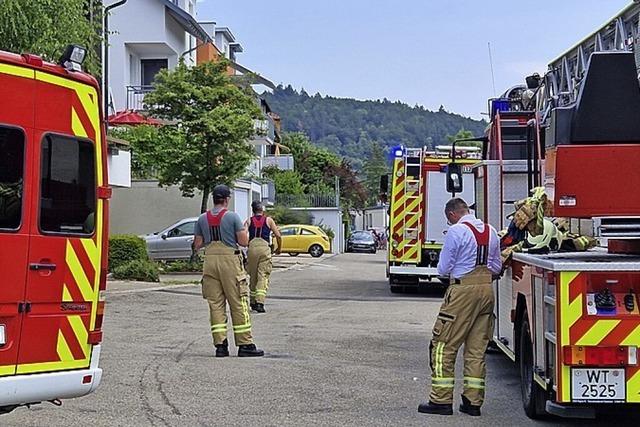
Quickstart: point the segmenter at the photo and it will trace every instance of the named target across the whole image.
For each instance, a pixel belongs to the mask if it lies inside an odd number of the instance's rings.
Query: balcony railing
[[[140,111],[144,110],[144,99],[145,95],[153,91],[154,87],[152,86],[127,86],[127,101],[126,106],[127,110]]]
[[[275,167],[281,170],[285,171],[294,170],[294,159],[292,155],[283,155],[279,156],[267,156],[263,157],[262,162],[262,168],[269,167]]]
[[[312,194],[292,195],[276,194],[276,204],[279,205],[292,208],[300,207],[324,208],[329,207],[338,207],[338,201],[335,195],[316,195]]]
[[[266,116],[262,119],[254,120],[254,128],[256,132],[252,142],[255,144],[271,144],[276,141],[276,136],[275,123],[271,117]]]

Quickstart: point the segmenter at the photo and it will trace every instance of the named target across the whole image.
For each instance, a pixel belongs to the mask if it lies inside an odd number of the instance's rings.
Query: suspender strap
[[[227,213],[227,209],[223,209],[215,215],[211,211],[207,211],[207,220],[211,231],[212,241],[222,241],[221,230],[221,223],[222,219],[225,215]]]
[[[251,235],[252,233],[251,239],[258,238],[262,237],[263,233],[263,228],[266,222],[266,216],[262,215],[263,216],[253,216],[251,219],[251,224],[253,229]]]
[[[479,232],[472,224],[467,222],[461,223],[469,228],[473,234],[476,241],[478,247],[477,252],[476,262],[476,266],[486,266],[488,261],[488,253],[490,234],[490,230],[488,225],[484,223],[484,228],[483,232]]]

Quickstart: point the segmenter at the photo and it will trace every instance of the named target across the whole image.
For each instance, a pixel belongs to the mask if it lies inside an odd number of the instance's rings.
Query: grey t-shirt
[[[238,247],[236,236],[237,232],[242,230],[244,226],[238,214],[234,212],[228,211],[222,219],[220,226],[220,232],[223,243],[228,246],[237,249]],[[201,215],[195,225],[194,234],[197,236],[202,236],[204,241],[205,246],[212,242],[212,234],[208,222],[207,215],[206,213]],[[215,215],[223,209],[215,208],[210,211]]]

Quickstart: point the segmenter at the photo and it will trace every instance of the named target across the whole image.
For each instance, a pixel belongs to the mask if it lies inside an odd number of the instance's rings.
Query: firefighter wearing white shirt
[[[455,361],[459,349],[464,343],[464,385],[460,411],[473,416],[479,416],[484,397],[486,367],[485,362],[485,351],[492,334],[494,325],[494,296],[491,284],[493,275],[499,274],[502,268],[499,239],[495,230],[472,215],[465,201],[459,198],[455,198],[446,203],[445,214],[451,226],[447,233],[438,264],[438,274],[450,277],[450,283],[433,329],[433,338],[430,345],[430,361],[432,372],[432,382],[429,403],[420,404],[418,409],[420,413],[451,415],[455,380]]]

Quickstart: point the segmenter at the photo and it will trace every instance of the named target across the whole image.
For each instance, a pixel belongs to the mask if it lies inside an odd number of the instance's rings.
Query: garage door
[[[237,189],[234,192],[234,203],[235,211],[240,217],[242,221],[244,221],[249,218],[249,190]]]

